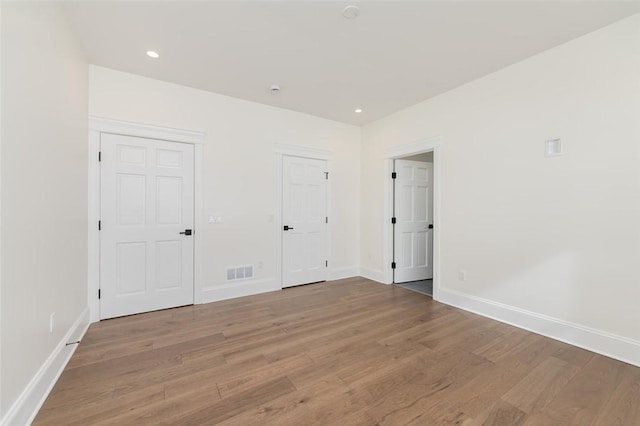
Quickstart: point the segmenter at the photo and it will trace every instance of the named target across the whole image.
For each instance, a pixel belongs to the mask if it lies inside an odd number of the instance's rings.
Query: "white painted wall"
[[[441,289],[461,295],[474,297],[538,315],[622,337],[637,345],[640,340],[640,275],[637,268],[640,249],[640,15],[636,15],[363,127],[362,149],[361,265],[371,271],[383,272],[383,209],[384,155],[389,147],[435,136],[442,137],[441,222]],[[565,155],[552,158],[543,157],[545,139],[562,136]],[[465,269],[468,279],[464,283],[458,279],[458,272]]]
[[[205,219],[210,215],[223,217],[221,224],[206,224],[195,232],[204,232],[203,279],[200,287],[202,302],[271,290],[279,289],[276,246],[281,234],[275,223],[279,212],[277,201],[275,144],[289,144],[332,151],[333,159],[330,181],[331,188],[330,213],[332,250],[329,262],[332,278],[356,275],[359,261],[360,128],[303,114],[207,92],[96,66],[90,66],[90,114],[95,116],[205,132],[203,198]],[[226,282],[225,267],[256,264],[255,279]],[[264,266],[257,268],[261,260]]]
[[[1,379],[0,416],[5,417],[49,359],[59,348],[65,336],[86,308],[87,262],[87,189],[86,178],[88,86],[88,68],[78,44],[58,6],[52,3],[4,2],[2,6],[2,93],[1,226],[2,230],[1,285]],[[49,333],[49,316],[55,312],[54,333]],[[14,424],[22,424],[23,420],[15,420]]]

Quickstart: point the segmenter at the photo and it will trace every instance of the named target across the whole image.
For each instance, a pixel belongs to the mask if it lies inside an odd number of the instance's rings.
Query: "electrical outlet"
[[[458,276],[459,280],[464,282],[465,281],[467,280],[467,274],[466,270],[460,270],[458,274]]]
[[[50,333],[53,333],[54,329],[55,312],[50,314],[50,318],[49,327]]]
[[[257,268],[262,269],[264,266],[264,261],[262,260],[258,260],[257,264]]]

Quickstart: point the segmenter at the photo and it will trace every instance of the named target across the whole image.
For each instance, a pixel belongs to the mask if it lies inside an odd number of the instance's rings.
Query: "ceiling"
[[[209,1],[94,1],[65,3],[65,9],[83,44],[90,62],[98,65],[356,125],[368,123],[640,11],[640,2],[520,1],[476,1],[465,2],[443,1],[295,1],[281,2]],[[344,19],[342,11],[349,3],[360,7],[358,19]],[[146,50],[156,50],[161,56],[154,60],[145,55]],[[274,83],[282,88],[278,95],[271,94],[269,88]],[[355,108],[362,108],[363,112],[356,115]]]

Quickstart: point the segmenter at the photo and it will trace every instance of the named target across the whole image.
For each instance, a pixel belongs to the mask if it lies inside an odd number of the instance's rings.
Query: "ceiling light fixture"
[[[343,10],[343,14],[344,18],[349,19],[354,19],[358,17],[360,13],[360,10],[358,6],[352,5],[348,5],[350,6],[346,6]]]
[[[146,52],[146,55],[154,59],[155,59],[159,58],[159,54],[156,52],[151,50]]]
[[[361,113],[363,110],[360,108],[358,108],[353,111],[356,113]]]

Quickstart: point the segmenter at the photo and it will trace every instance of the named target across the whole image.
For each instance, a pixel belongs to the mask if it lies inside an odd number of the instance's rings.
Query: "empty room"
[[[241,1],[2,1],[0,10],[0,426],[47,425],[640,425],[640,88],[640,1]]]

